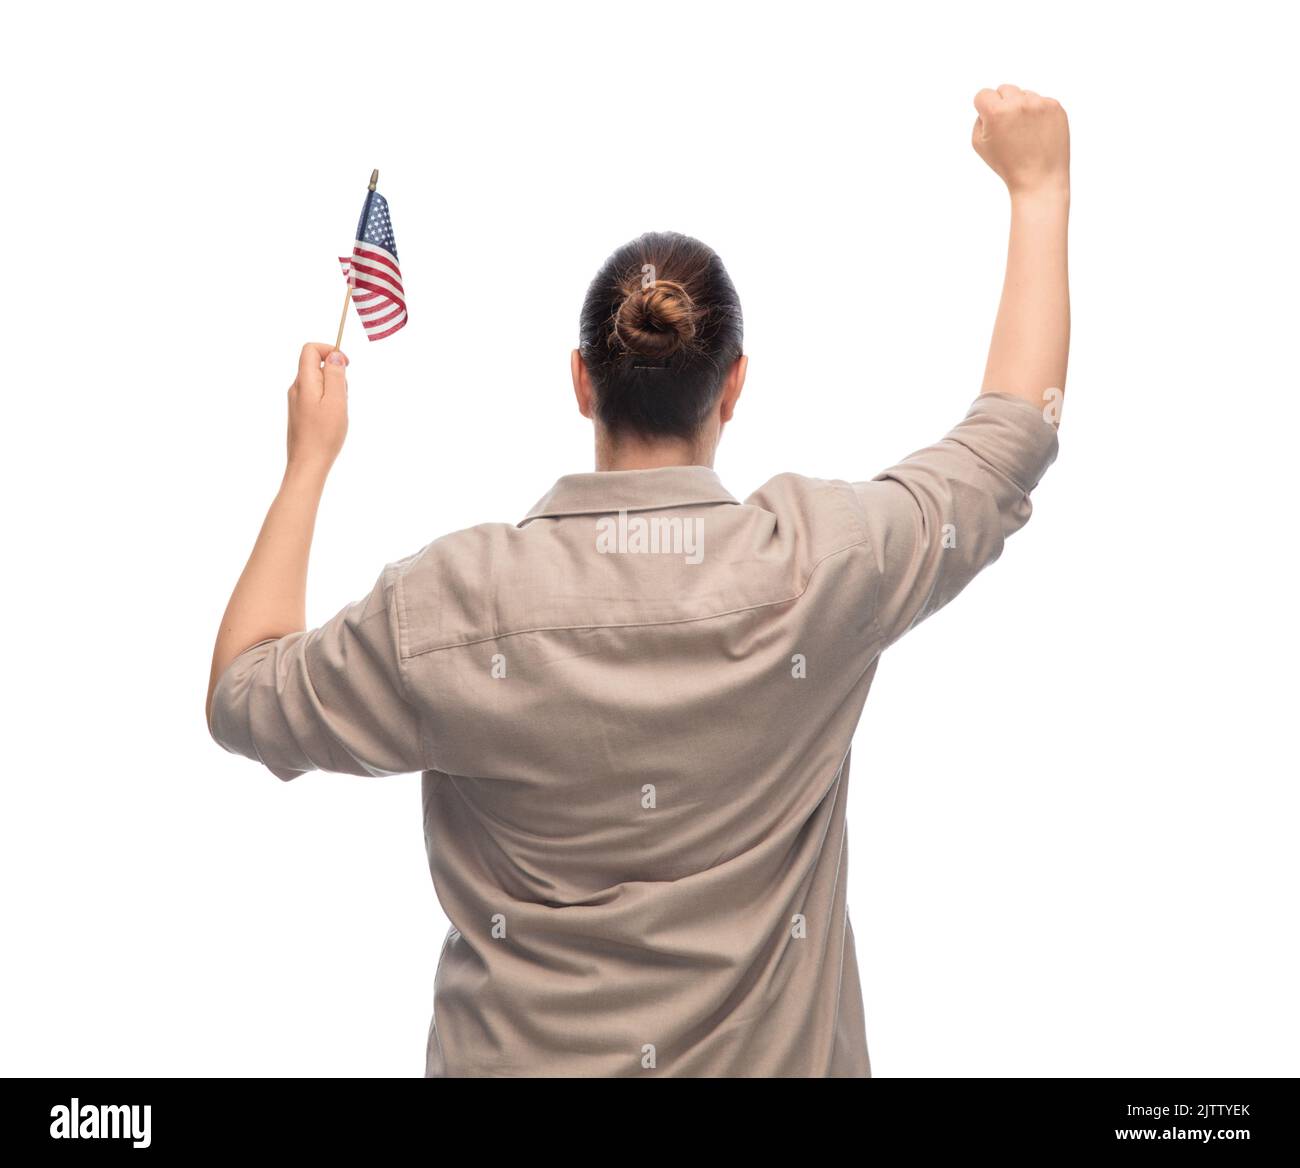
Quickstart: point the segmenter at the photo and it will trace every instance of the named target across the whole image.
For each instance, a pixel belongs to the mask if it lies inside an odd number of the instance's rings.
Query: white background
[[[209,740],[202,712],[215,627],[282,472],[285,393],[303,340],[333,340],[344,287],[339,271],[372,166],[390,203],[412,312],[406,331],[372,345],[349,320],[351,431],[324,498],[311,569],[308,619],[315,625],[367,591],[380,567],[463,525],[518,519],[560,473],[590,469],[590,431],[572,405],[567,362],[584,287],[609,250],[646,229],[685,230],[719,250],[744,298],[751,375],[717,469],[741,497],[779,471],[863,479],[948,430],[977,393],[1003,269],[1007,198],[968,146],[976,90],[1008,81],[1061,98],[1072,120],[1074,341],[1059,460],[1035,496],[1035,518],[963,597],[886,655],[856,741],[849,889],[876,1075],[1297,1075],[1295,478],[1297,269],[1294,30],[1273,24],[1281,6],[679,4],[486,5],[449,13],[423,5],[23,6],[5,17],[3,346],[5,531],[0,1073],[11,1075],[421,1075],[436,956],[446,928],[425,868],[418,779],[307,775],[287,785]]]

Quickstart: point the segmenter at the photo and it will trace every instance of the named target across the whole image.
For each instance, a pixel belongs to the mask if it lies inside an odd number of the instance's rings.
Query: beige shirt
[[[845,818],[851,740],[883,649],[955,596],[1031,516],[1029,494],[1057,454],[1056,430],[1032,405],[1002,394],[982,394],[948,436],[869,481],[853,483],[779,474],[741,503],[703,466],[564,475],[517,525],[487,524],[450,534],[385,567],[371,592],[316,629],[261,642],[242,652],[218,681],[210,731],[224,748],[260,761],[283,780],[313,769],[369,775],[422,771],[424,828],[432,881],[450,923],[438,965],[426,1076],[870,1076],[853,932],[846,903],[848,853]]]

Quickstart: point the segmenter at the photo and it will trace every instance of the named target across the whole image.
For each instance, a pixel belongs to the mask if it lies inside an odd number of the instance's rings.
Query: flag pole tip
[[[376,168],[372,173],[369,185],[369,191],[375,191],[377,187],[378,175],[378,171]]]

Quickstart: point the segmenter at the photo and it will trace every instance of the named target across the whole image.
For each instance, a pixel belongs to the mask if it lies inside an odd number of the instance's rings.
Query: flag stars
[[[372,243],[385,248],[396,258],[397,254],[394,235],[386,202],[381,195],[376,194],[370,202],[369,211],[358,237],[365,242]]]

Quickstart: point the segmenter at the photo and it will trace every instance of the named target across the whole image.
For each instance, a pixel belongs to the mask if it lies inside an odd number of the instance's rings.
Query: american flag
[[[343,273],[353,289],[352,298],[369,340],[375,341],[392,335],[407,323],[406,305],[394,236],[386,200],[375,191],[368,191],[358,227],[352,255],[339,258]]]

